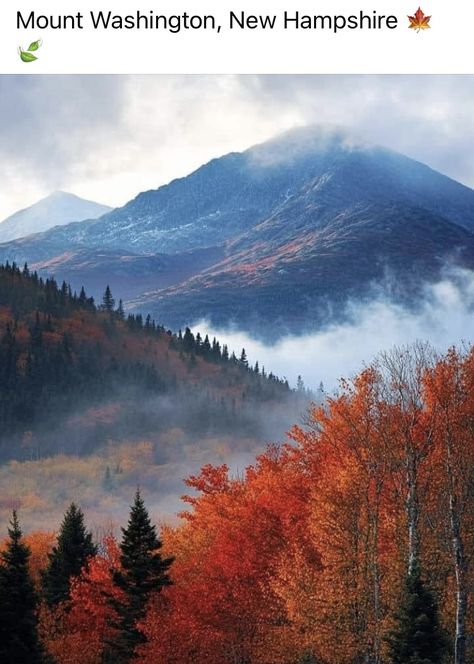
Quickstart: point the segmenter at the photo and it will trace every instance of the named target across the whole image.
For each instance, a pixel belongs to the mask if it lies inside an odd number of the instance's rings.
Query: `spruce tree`
[[[121,300],[120,298],[119,303],[117,310],[116,309],[117,318],[122,321],[125,320],[125,314],[123,304],[122,298]]]
[[[298,661],[298,664],[317,664],[316,660],[310,651],[307,651],[302,655]]]
[[[29,572],[28,565],[30,550],[22,541],[22,534],[16,512],[13,512],[8,531],[9,537],[5,550],[0,553],[0,663],[5,664],[38,664],[45,661],[37,633],[37,617],[36,612],[37,598]]]
[[[446,641],[445,636],[439,624],[437,604],[431,592],[422,581],[420,570],[417,565],[407,576],[402,600],[396,616],[396,625],[386,638],[389,648],[389,653],[391,660],[394,664],[441,664],[446,648]]]
[[[114,309],[115,303],[110,287],[107,284],[103,297],[103,307],[107,312],[112,313]]]
[[[97,554],[97,549],[92,540],[92,534],[86,530],[83,513],[79,507],[72,503],[65,514],[58,536],[57,544],[49,555],[49,564],[42,576],[42,589],[44,597],[49,606],[54,606],[69,598],[70,582],[72,577],[78,576],[90,557]]]
[[[163,588],[171,583],[167,572],[173,562],[173,558],[163,558],[159,552],[162,544],[157,535],[155,526],[151,524],[150,518],[139,490],[137,490],[126,528],[122,528],[123,538],[120,546],[121,552],[120,561],[121,569],[114,572],[113,580],[116,586],[122,590],[124,599],[118,600],[110,597],[110,603],[116,614],[117,618],[112,625],[115,629],[115,635],[106,646],[105,661],[115,664],[124,664],[132,661],[137,646],[145,642],[145,637],[137,627],[137,623],[144,617],[148,601],[153,593],[160,592]]]
[[[211,353],[211,346],[209,338],[210,337],[206,334],[205,338],[202,345],[202,353],[205,358],[209,358],[209,357]]]

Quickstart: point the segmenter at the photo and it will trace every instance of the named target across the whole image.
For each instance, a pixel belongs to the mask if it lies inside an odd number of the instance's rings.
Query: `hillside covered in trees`
[[[155,508],[164,516],[174,515],[179,506],[183,478],[208,463],[225,463],[241,469],[271,440],[280,439],[306,408],[310,396],[300,383],[295,391],[283,380],[257,365],[249,366],[244,349],[236,355],[223,344],[186,329],[173,334],[145,315],[125,315],[120,299],[116,302],[110,288],[105,286],[102,300],[96,304],[82,289],[75,294],[65,282],[59,285],[52,279],[42,279],[27,269],[8,264],[0,268],[0,528],[6,528],[12,508],[20,510],[25,531],[55,523],[71,500],[81,500],[95,526],[102,528],[104,512],[112,522],[121,521],[128,498],[139,483],[146,490],[153,490]]]
[[[269,422],[274,414],[277,420],[291,403],[295,406],[301,394],[295,396],[286,382],[257,366],[249,367],[244,350],[237,357],[218,341],[193,335],[189,329],[175,334],[141,315],[125,316],[121,302],[116,303],[109,288],[105,288],[103,300],[98,306],[83,290],[74,294],[65,282],[60,286],[52,279],[43,280],[28,270],[6,264],[0,271],[0,458],[36,459],[59,453],[86,454],[111,440],[126,440],[176,427],[197,434],[233,432],[236,437],[267,435],[262,416]]]
[[[21,661],[94,664],[106,662],[160,664],[466,664],[473,662],[474,446],[474,349],[437,356],[428,346],[419,345],[384,354],[352,380],[342,382],[339,394],[310,410],[305,425],[294,427],[286,447],[272,446],[239,476],[232,475],[226,465],[208,465],[186,481],[193,494],[184,499],[188,507],[178,524],[155,530],[140,492],[136,493],[127,524],[118,540],[110,533],[94,543],[84,524],[84,515],[74,504],[69,507],[56,538],[46,533],[33,533],[23,540],[15,513],[0,565],[0,609],[12,605],[8,589],[14,570],[29,594],[20,606],[28,621],[18,621],[2,642],[7,664],[20,661],[11,657],[21,632],[33,658]]]

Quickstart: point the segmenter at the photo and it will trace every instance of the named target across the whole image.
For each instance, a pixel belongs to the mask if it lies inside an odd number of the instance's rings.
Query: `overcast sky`
[[[416,158],[474,188],[474,76],[50,76],[0,76],[0,141],[2,185],[0,189],[0,219],[59,188],[113,206],[121,205],[141,191],[157,187],[173,178],[187,174],[203,163],[232,150],[241,150],[293,126],[316,123],[345,125],[369,140],[391,147]]]

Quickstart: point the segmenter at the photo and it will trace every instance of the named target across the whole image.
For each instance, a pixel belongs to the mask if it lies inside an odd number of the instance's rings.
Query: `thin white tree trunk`
[[[419,508],[417,478],[417,466],[414,451],[410,448],[407,454],[407,494],[406,505],[408,529],[408,575],[412,574],[418,562],[420,542],[419,539]]]
[[[459,509],[453,465],[453,447],[449,431],[446,437],[446,469],[448,478],[449,494],[449,515],[451,531],[452,548],[456,586],[456,610],[455,643],[454,664],[466,664],[466,621],[468,600],[467,579],[467,564],[464,551]]]

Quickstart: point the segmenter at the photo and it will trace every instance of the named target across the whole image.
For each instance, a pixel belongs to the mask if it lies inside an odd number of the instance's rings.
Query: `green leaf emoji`
[[[31,43],[27,50],[28,51],[35,51],[39,49],[43,40],[40,39],[36,41]]]
[[[19,47],[19,51],[20,57],[23,62],[31,62],[37,60],[37,57],[31,53],[26,51],[23,51],[21,47]]]

